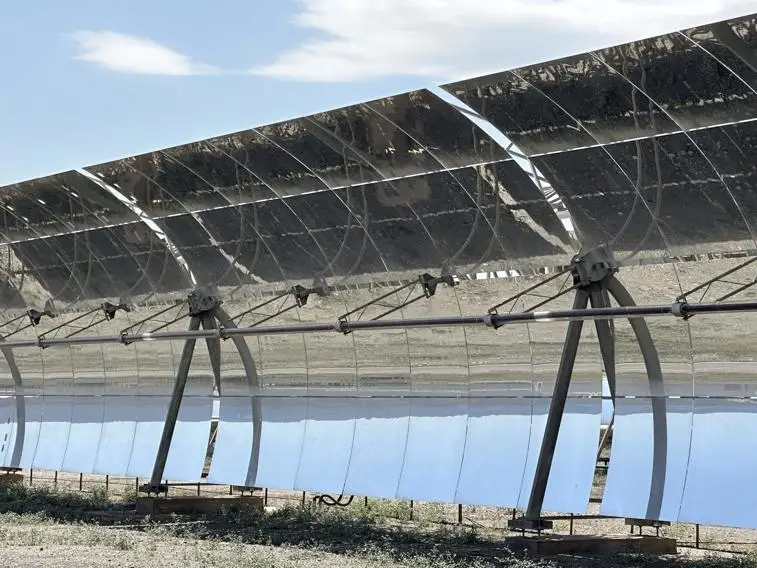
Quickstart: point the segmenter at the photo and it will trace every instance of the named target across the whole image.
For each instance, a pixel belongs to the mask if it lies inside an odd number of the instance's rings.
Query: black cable
[[[350,505],[354,499],[354,495],[349,496],[346,501],[343,501],[345,495],[341,494],[336,498],[327,494],[321,494],[313,497],[313,503],[319,505],[334,506],[345,507]]]

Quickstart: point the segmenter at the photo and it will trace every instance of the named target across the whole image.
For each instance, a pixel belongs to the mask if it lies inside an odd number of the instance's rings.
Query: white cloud
[[[105,30],[98,31],[79,31],[70,35],[79,50],[76,59],[91,62],[111,70],[124,73],[155,75],[170,75],[179,76],[209,74],[215,71],[212,67],[195,61],[183,54],[149,39]]]
[[[659,34],[754,11],[754,0],[384,0],[372,2],[349,0],[300,0],[301,8],[294,21],[295,25],[316,31],[319,36],[279,55],[272,63],[253,69],[253,73],[280,78],[310,81],[345,81],[376,78],[394,75],[419,75],[441,80],[461,78]]]

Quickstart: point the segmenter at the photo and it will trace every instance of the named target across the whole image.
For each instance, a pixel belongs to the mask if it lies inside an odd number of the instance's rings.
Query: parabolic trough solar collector
[[[571,273],[556,278],[576,254],[607,246],[621,265],[617,276],[639,305],[670,304],[685,292],[736,267],[690,301],[718,298],[745,284],[738,298],[754,299],[755,264],[738,268],[757,251],[757,16],[751,16],[443,86],[446,97],[420,90],[1,188],[3,336],[7,339],[188,329],[188,305],[181,302],[197,287],[216,289],[235,327],[266,321],[281,325],[390,317],[411,318],[481,314],[514,296],[499,312],[520,311],[553,297],[542,309],[567,310],[575,304]],[[208,480],[218,483],[369,496],[527,508],[566,334],[564,324],[530,324],[505,326],[396,328],[357,333],[259,335],[214,343],[197,341],[163,473],[168,480],[198,480],[204,467],[214,398],[220,400],[218,427]],[[753,314],[647,319],[665,389],[652,391],[646,365],[629,321],[614,322],[615,412],[611,460],[600,511],[610,515],[757,528],[757,453],[748,450],[757,421]],[[181,340],[3,350],[0,391],[0,466],[149,477],[154,469],[184,344]],[[542,510],[582,514],[589,503],[600,431],[603,363],[595,327],[590,322],[582,331]],[[58,317],[42,316],[36,327],[16,318],[53,300]],[[131,307],[105,319],[98,307],[106,301]],[[297,285],[308,292],[306,300],[287,292]],[[662,404],[665,431],[652,419]],[[431,295],[423,285],[425,274],[437,285]],[[210,323],[230,326],[217,312]]]

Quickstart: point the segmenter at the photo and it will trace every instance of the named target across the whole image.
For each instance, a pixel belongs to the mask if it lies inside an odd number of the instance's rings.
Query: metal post
[[[303,508],[305,507],[306,497],[306,493],[304,490],[302,493],[302,498],[301,503]]]
[[[695,528],[695,546],[698,550],[700,547],[700,525],[696,523]]]
[[[597,462],[601,457],[602,452],[608,441],[613,429],[614,425],[614,409],[613,414],[605,432],[600,441],[597,453]]]
[[[167,413],[158,451],[150,482],[150,489],[156,493],[161,487],[161,483],[179,411],[190,368],[196,342],[195,338],[188,338],[185,342],[169,406]],[[190,321],[189,330],[194,331],[198,330],[201,322],[200,316],[192,316]]]
[[[79,476],[79,491],[81,492],[83,489],[83,473],[80,473]]]
[[[197,493],[196,493],[198,497],[201,495],[201,491],[200,482],[198,482],[197,485]]]
[[[135,480],[135,491],[138,492],[139,492],[139,477],[136,477]]]
[[[570,523],[569,534],[572,535],[574,534],[574,515],[572,512],[570,515]]]
[[[55,471],[54,474],[54,488],[56,488],[57,490],[58,472],[59,471]]]
[[[583,325],[581,319],[569,323],[549,410],[548,416],[527,508],[524,517],[513,522],[517,524],[523,523],[519,528],[540,530],[546,528],[551,528],[551,522],[541,520],[541,511],[566,401]],[[589,300],[589,291],[580,287],[576,292],[574,300],[574,309],[585,309]]]
[[[30,486],[32,486],[33,482],[33,469],[30,469]]]
[[[414,502],[411,498],[410,503],[410,521],[413,521],[414,515]]]
[[[264,507],[267,507],[268,505],[268,488],[265,488],[264,491]]]
[[[106,475],[105,478],[105,490],[107,494],[109,490],[109,475]]]
[[[458,504],[458,516],[457,514],[458,519],[457,520],[459,525],[462,525],[463,521],[463,508],[462,504]]]
[[[616,398],[616,372],[615,349],[615,329],[613,320],[595,320],[595,326],[603,362],[603,366],[608,383],[613,410],[611,421],[600,441],[597,453],[597,460],[599,460],[611,433],[614,421],[614,410]],[[609,293],[605,287],[607,282],[591,285],[590,292],[590,300],[593,308],[611,308]]]

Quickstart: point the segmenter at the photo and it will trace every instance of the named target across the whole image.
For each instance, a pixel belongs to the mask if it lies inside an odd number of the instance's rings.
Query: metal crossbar
[[[92,336],[51,339],[27,339],[6,341],[2,346],[12,349],[86,344],[119,343],[127,344],[139,341],[161,341],[194,338],[229,338],[245,336],[275,335],[297,333],[312,333],[356,331],[367,331],[376,329],[471,326],[482,325],[493,328],[513,324],[559,322],[582,320],[638,319],[646,317],[673,316],[686,318],[699,314],[721,314],[757,311],[757,301],[706,303],[676,303],[668,305],[622,306],[603,308],[592,308],[477,315],[358,321],[346,321],[270,326],[243,327],[231,329],[222,327],[212,330],[151,332],[105,336]]]

